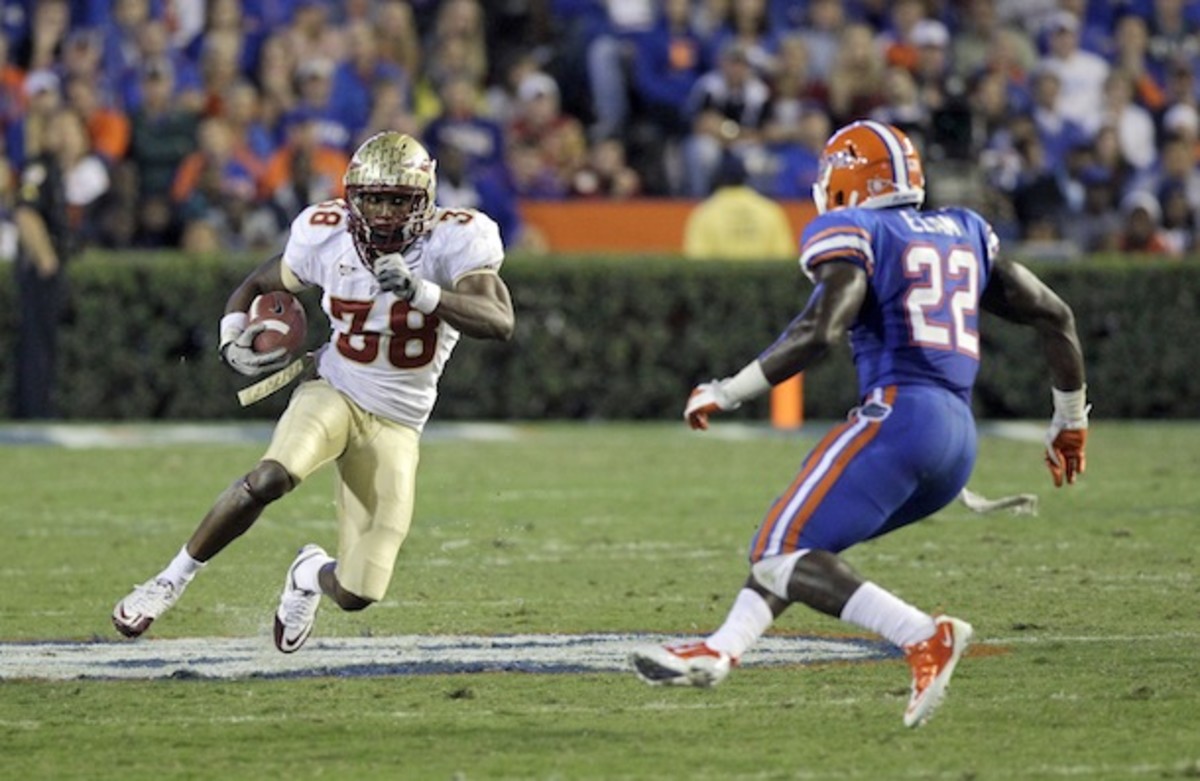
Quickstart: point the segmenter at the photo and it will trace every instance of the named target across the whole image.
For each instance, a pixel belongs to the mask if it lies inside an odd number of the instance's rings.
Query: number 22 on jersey
[[[338,335],[335,348],[347,359],[364,364],[374,363],[382,354],[391,366],[400,369],[417,369],[432,361],[436,353],[439,318],[431,314],[427,315],[411,307],[406,301],[395,301],[388,312],[391,335],[367,330],[366,325],[376,302],[330,298],[330,315],[346,324],[348,330]]]
[[[979,338],[977,330],[970,325],[977,313],[979,294],[979,259],[973,250],[963,246],[952,247],[944,254],[936,247],[926,244],[911,244],[903,253],[903,266],[906,278],[912,280],[904,299],[912,343],[928,348],[956,351],[977,359],[979,355]]]

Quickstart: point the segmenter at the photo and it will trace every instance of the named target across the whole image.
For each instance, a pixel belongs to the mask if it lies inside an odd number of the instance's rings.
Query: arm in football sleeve
[[[227,299],[225,313],[219,324],[219,353],[227,365],[246,376],[253,376],[276,370],[287,364],[289,357],[283,348],[260,354],[253,351],[253,340],[266,326],[260,323],[247,329],[247,311],[256,296],[275,290],[289,290],[296,293],[305,286],[282,262],[279,254],[261,264],[246,277]]]
[[[761,394],[811,365],[827,353],[831,345],[838,343],[855,320],[866,296],[867,284],[865,271],[850,263],[830,261],[817,265],[814,275],[816,285],[804,309],[778,338],[757,358],[732,377],[701,384],[694,389],[685,408],[684,418],[693,429],[708,429],[708,416],[715,412],[736,409],[744,402]]]
[[[1086,469],[1085,447],[1087,436],[1089,406],[1086,400],[1086,376],[1082,350],[1071,308],[1032,272],[1020,263],[997,257],[987,288],[981,301],[983,308],[1010,321],[1033,327],[1037,333],[1051,374],[1054,411],[1046,436],[1046,463],[1055,486],[1073,483]]]

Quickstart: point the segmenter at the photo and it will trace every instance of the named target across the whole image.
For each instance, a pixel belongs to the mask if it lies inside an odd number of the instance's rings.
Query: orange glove
[[[1050,426],[1045,436],[1046,453],[1045,461],[1056,487],[1060,487],[1064,484],[1074,484],[1078,476],[1084,473],[1086,466],[1085,446],[1087,437],[1088,417],[1091,407],[1086,401],[1086,385],[1075,391],[1061,391],[1056,388],[1052,389],[1054,409]]]
[[[1077,477],[1085,472],[1086,466],[1085,448],[1087,437],[1087,428],[1080,429],[1065,429],[1059,432],[1048,445],[1045,460],[1056,487],[1060,487],[1065,483],[1074,484]]]

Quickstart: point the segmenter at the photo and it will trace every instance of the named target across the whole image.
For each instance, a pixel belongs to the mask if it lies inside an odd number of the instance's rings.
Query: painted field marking
[[[0,643],[0,679],[214,679],[387,676],[492,672],[581,673],[628,671],[627,656],[637,647],[679,641],[679,635],[598,633],[574,635],[440,636],[405,635],[392,637],[311,639],[303,650],[290,656],[278,653],[267,638],[222,638],[146,639],[130,642],[52,642]],[[765,636],[756,646],[748,667],[882,660],[899,656],[891,645],[880,640],[802,636]]]

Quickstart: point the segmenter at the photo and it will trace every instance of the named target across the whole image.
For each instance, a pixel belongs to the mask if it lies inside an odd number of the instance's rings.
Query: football
[[[253,349],[259,353],[270,352],[282,346],[290,356],[301,352],[305,344],[307,328],[306,313],[304,307],[296,297],[286,291],[274,291],[255,297],[249,309],[247,326],[264,322],[267,328],[254,338]]]

